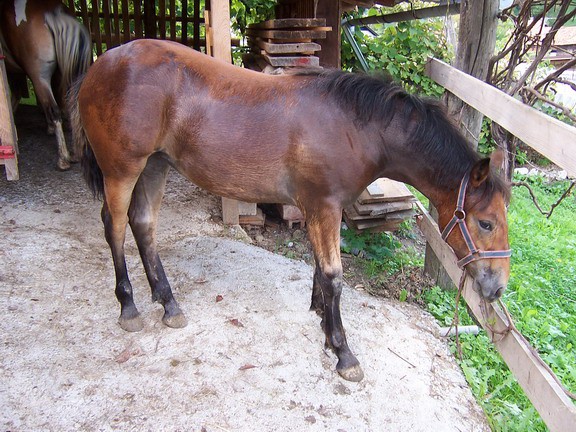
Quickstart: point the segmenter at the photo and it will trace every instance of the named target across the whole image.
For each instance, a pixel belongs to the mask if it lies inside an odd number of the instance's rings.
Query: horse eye
[[[493,227],[491,222],[483,220],[480,220],[479,223],[480,227],[485,230],[488,231],[492,231]]]

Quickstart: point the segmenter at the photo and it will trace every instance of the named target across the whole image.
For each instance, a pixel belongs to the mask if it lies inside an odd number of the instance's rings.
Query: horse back
[[[164,41],[140,40],[107,52],[90,68],[79,93],[79,107],[85,130],[98,162],[105,176],[132,170],[137,173],[151,154],[161,152],[175,168],[198,185],[219,195],[255,202],[300,202],[308,199],[307,195],[329,194],[332,181],[337,181],[338,171],[344,161],[355,167],[349,156],[349,145],[343,137],[349,136],[344,129],[352,124],[340,114],[336,119],[332,110],[315,95],[310,85],[315,78],[308,76],[271,76],[243,69],[211,58],[178,44]]]

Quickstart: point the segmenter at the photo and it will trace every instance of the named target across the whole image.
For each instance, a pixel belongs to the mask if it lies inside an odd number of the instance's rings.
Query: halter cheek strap
[[[459,227],[468,249],[468,255],[461,259],[457,263],[460,268],[464,268],[468,263],[481,259],[506,258],[511,256],[511,250],[482,251],[476,248],[476,247],[465,222],[466,214],[464,210],[464,206],[466,195],[466,191],[469,181],[470,174],[466,173],[462,179],[459,190],[456,208],[452,218],[442,232],[441,237],[445,242],[453,229],[457,226]]]

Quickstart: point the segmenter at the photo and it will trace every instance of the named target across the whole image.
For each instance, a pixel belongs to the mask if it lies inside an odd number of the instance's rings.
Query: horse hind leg
[[[163,323],[169,327],[180,328],[187,326],[187,320],[174,297],[157,251],[156,230],[159,211],[165,187],[166,177],[169,170],[169,164],[158,154],[151,156],[135,187],[129,211],[129,222],[138,247],[152,293],[152,301],[158,301],[164,308]]]
[[[129,279],[125,258],[124,243],[125,243],[126,227],[128,223],[128,209],[130,205],[132,191],[137,179],[137,174],[135,180],[104,178],[105,198],[101,213],[106,240],[110,248],[113,260],[116,282],[115,293],[121,307],[121,311],[118,323],[124,330],[133,332],[143,329],[143,323],[138,310],[134,302],[132,286]]]
[[[50,79],[45,79],[41,77],[39,78],[31,77],[35,92],[38,100],[44,112],[48,127],[48,134],[55,134],[58,148],[58,157],[57,168],[63,171],[69,169],[71,159],[66,144],[62,123],[62,118],[61,111],[57,103],[51,88]]]
[[[340,257],[340,232],[341,208],[325,207],[307,222],[309,235],[314,251],[316,266],[314,278],[311,309],[316,311],[322,318],[321,324],[326,337],[326,345],[332,349],[338,358],[336,369],[345,380],[357,382],[363,379],[364,374],[357,359],[349,348],[341,318],[340,309],[340,300],[342,289],[342,267]]]

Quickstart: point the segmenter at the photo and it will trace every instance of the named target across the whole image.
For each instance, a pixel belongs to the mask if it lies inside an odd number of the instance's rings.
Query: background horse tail
[[[60,85],[61,87],[61,94],[65,95],[69,87],[74,81],[78,77],[84,74],[90,65],[92,57],[92,47],[90,34],[86,28],[75,18],[65,13],[61,7],[45,14],[45,21],[47,26],[53,35],[57,63],[62,77]]]
[[[104,195],[104,187],[102,171],[98,165],[96,159],[86,135],[80,117],[78,102],[78,96],[84,76],[82,75],[73,82],[68,92],[68,108],[73,137],[74,153],[81,157],[81,164],[84,177],[95,198],[101,199]]]

